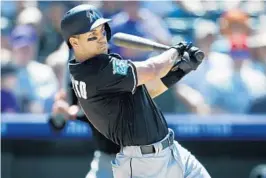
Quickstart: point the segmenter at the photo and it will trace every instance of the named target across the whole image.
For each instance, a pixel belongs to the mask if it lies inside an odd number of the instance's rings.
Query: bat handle
[[[199,51],[195,52],[194,56],[197,60],[198,61],[202,61],[203,60],[205,56],[204,52],[200,51],[202,50],[197,50]]]
[[[205,56],[204,52],[203,52],[197,48],[192,46],[192,44],[193,43],[189,44],[190,45],[191,45],[189,48],[189,50],[193,50],[197,51],[193,54],[194,56],[197,60],[197,61],[201,61],[203,60]],[[154,44],[152,47],[153,51],[157,51],[160,52],[168,50],[172,47],[165,45],[157,43],[158,44]]]
[[[165,45],[161,44],[154,44],[152,47],[154,52],[155,51],[162,52],[170,49],[170,46]]]

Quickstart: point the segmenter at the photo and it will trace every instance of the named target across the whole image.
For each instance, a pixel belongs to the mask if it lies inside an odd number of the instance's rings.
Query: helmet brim
[[[92,25],[90,29],[91,30],[95,29],[97,27],[110,21],[112,20],[110,19],[101,18],[97,20],[96,20]]]

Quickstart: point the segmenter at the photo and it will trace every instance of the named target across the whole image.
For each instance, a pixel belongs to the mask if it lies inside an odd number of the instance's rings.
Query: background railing
[[[87,124],[77,121],[71,121],[67,123],[65,128],[60,132],[55,132],[48,123],[48,115],[18,114],[1,114],[2,158],[2,177],[7,178],[21,178],[21,176],[29,178],[37,177],[40,178],[65,178],[84,177],[90,168],[90,164],[93,154],[93,145],[91,141],[91,129]],[[208,116],[184,115],[169,115],[165,114],[169,127],[175,131],[175,137],[181,144],[195,155],[208,170],[213,178],[248,178],[253,168],[258,165],[266,163],[266,116],[242,115],[224,115]]]
[[[185,115],[168,115],[165,116],[170,127],[175,131],[176,140],[193,140],[195,139],[204,140],[208,139],[215,140],[266,140],[266,115],[259,116],[247,115],[227,115],[207,116]],[[2,114],[1,130],[2,138],[6,139],[10,138],[15,139],[39,139],[46,138],[44,139],[65,138],[91,138],[91,130],[88,124],[77,121],[69,121],[64,129],[60,132],[54,132],[48,123],[48,115],[20,114]]]

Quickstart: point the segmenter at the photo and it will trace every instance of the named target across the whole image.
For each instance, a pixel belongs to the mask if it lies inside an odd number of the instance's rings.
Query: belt
[[[167,139],[164,140],[159,143],[162,145],[162,150],[163,150],[168,147],[172,145],[174,140],[173,133],[170,133]],[[141,153],[144,154],[151,154],[156,152],[155,149],[154,145],[147,145],[143,146],[140,146]]]

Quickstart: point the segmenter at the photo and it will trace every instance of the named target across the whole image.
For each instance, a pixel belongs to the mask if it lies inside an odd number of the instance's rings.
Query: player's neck
[[[88,60],[94,56],[90,55],[85,55],[77,53],[75,53],[75,57],[76,61],[81,62]]]
[[[104,51],[102,53],[96,54],[89,54],[91,55],[87,54],[85,54],[87,55],[83,54],[77,52],[74,52],[76,61],[81,62],[88,60],[89,60],[94,57],[100,54],[108,54],[108,50]]]

